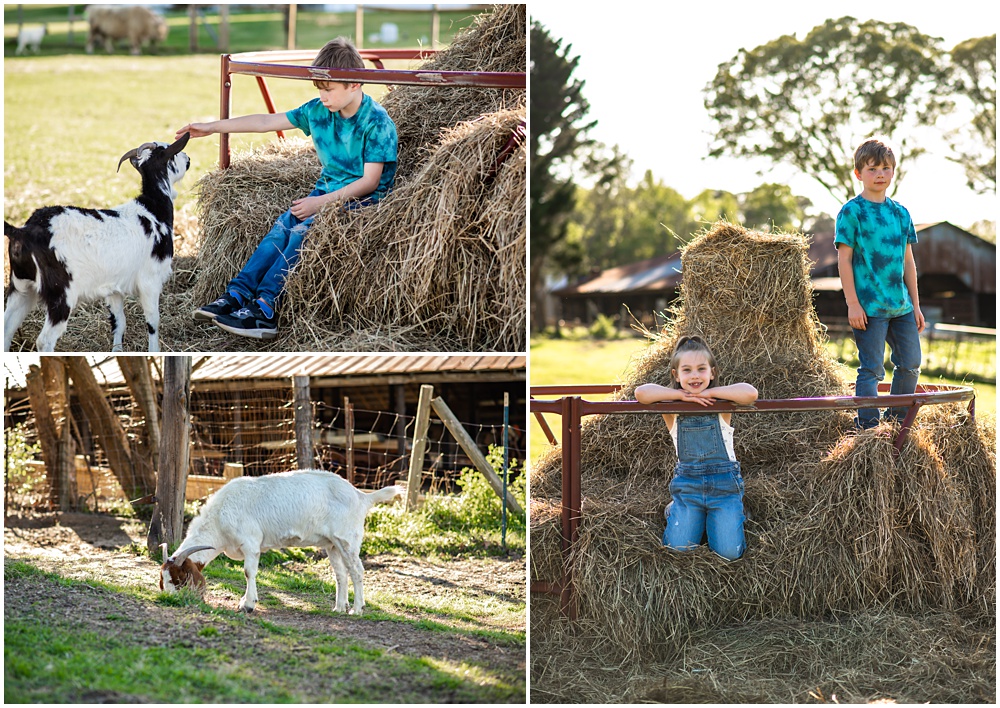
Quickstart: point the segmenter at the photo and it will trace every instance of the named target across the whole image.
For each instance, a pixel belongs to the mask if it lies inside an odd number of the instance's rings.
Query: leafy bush
[[[619,334],[613,318],[603,314],[598,314],[596,318],[589,328],[588,332],[593,339],[600,340],[616,339]]]
[[[502,529],[502,501],[479,470],[464,468],[457,483],[461,490],[459,494],[429,494],[420,506],[412,512],[407,512],[404,504],[375,507],[367,518],[364,552],[373,553],[392,551],[432,555],[436,554],[495,555],[509,551],[524,552],[526,526],[524,514],[515,514],[508,508],[505,550]],[[526,480],[518,460],[510,460],[508,489],[523,509],[526,504]],[[487,460],[502,477],[503,449],[492,445]]]
[[[7,457],[7,484],[12,496],[11,501],[15,504],[21,503],[30,506],[40,503],[49,492],[44,470],[28,464],[40,459],[40,444],[29,440],[28,433],[29,428],[24,424],[17,424],[5,431],[5,453]]]

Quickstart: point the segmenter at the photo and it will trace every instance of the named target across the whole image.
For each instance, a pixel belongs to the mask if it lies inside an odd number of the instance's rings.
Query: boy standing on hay
[[[314,190],[306,197],[293,201],[291,208],[280,217],[244,266],[217,300],[196,309],[193,314],[195,320],[210,320],[223,329],[237,335],[272,340],[277,334],[276,304],[288,273],[297,261],[303,239],[315,216],[324,205],[335,203],[348,211],[375,203],[389,192],[393,185],[396,168],[398,142],[395,124],[382,106],[363,92],[361,83],[329,80],[313,80],[320,96],[287,113],[251,115],[205,123],[195,123],[182,127],[177,133],[190,132],[191,137],[202,137],[215,133],[268,132],[298,128],[311,137],[323,170]],[[341,37],[327,43],[316,57],[313,66],[331,69],[364,69],[364,61],[351,42]]]
[[[894,175],[895,156],[885,137],[868,138],[856,149],[854,174],[863,186],[862,192],[844,205],[837,216],[835,237],[840,275],[859,356],[859,364],[855,395],[861,397],[877,397],[877,385],[886,376],[883,364],[886,344],[890,346],[894,368],[890,394],[902,395],[915,393],[922,357],[919,335],[926,325],[919,304],[916,269],[911,246],[917,239],[910,215],[904,207],[885,195]],[[870,429],[879,423],[878,408],[858,410],[857,426]],[[894,408],[886,411],[886,418],[899,420],[906,414],[906,408]]]

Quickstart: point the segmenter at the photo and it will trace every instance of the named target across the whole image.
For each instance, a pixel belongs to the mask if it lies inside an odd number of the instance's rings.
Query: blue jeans
[[[672,500],[665,511],[666,527],[663,536],[664,545],[674,550],[682,551],[689,550],[701,544],[703,537],[707,536],[708,546],[717,554],[729,560],[740,558],[746,547],[744,531],[745,516],[743,507],[744,487],[738,462],[716,462],[703,465],[680,463],[670,484]]]
[[[885,378],[884,360],[886,343],[891,348],[890,358],[894,367],[890,393],[897,396],[915,393],[922,357],[920,342],[914,312],[894,318],[882,318],[868,317],[866,330],[853,330],[859,358],[859,367],[854,395],[861,397],[872,397],[878,395],[878,383]],[[878,408],[858,410],[857,425],[862,428],[875,427],[879,421]],[[889,409],[885,417],[900,419],[906,415],[907,407]]]
[[[228,285],[227,290],[240,296],[245,303],[260,297],[274,307],[290,269],[299,261],[299,252],[305,235],[313,221],[313,216],[302,221],[287,211],[279,218],[251,256],[243,268]],[[317,196],[326,193],[320,190],[313,190],[308,196]]]

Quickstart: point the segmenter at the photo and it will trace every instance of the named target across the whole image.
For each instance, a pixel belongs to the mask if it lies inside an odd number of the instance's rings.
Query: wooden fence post
[[[190,458],[190,392],[191,356],[163,356],[163,393],[159,460],[160,464],[156,480],[156,503],[147,536],[147,547],[151,557],[158,557],[158,549],[161,543],[171,544],[180,540],[183,532],[183,513]]]
[[[424,458],[426,447],[430,413],[431,400],[433,396],[433,385],[421,385],[415,424],[407,482],[407,510],[413,510],[416,506],[421,485]]]
[[[438,397],[431,402],[432,407],[435,412],[468,455],[477,469],[484,475],[498,496],[504,498],[503,484],[473,440],[468,434],[458,419],[445,403],[442,398]],[[505,497],[509,508],[518,514],[524,514],[523,510],[508,489]]]
[[[344,396],[345,423],[346,439],[346,451],[347,479],[353,486],[355,479],[354,437],[354,409],[348,396]]]
[[[296,450],[297,469],[314,469],[314,462],[312,436],[312,404],[310,396],[310,378],[306,376],[293,376]]]

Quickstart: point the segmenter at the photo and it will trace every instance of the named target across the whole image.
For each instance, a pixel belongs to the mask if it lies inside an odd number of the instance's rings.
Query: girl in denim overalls
[[[674,550],[687,551],[699,545],[705,535],[712,550],[726,559],[735,560],[745,551],[743,498],[744,487],[739,464],[733,451],[733,430],[728,412],[702,414],[662,414],[674,442],[679,461],[669,488],[672,499],[665,512],[667,524],[663,536],[663,545]],[[675,347],[671,362],[672,387],[666,387],[655,384],[644,384],[635,389],[636,400],[643,403],[670,401],[694,402],[710,408],[716,400],[725,400],[747,405],[757,400],[758,392],[751,384],[739,383],[722,387],[712,387],[717,375],[715,359],[701,336],[680,337]]]

